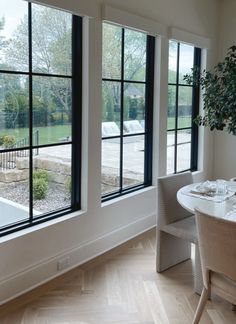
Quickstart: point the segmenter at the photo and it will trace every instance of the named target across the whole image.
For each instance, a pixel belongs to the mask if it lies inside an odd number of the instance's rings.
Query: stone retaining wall
[[[34,158],[33,162],[35,170],[47,170],[49,177],[49,181],[64,185],[70,177],[71,167],[71,163],[63,161],[61,159],[43,156],[38,156]],[[16,167],[15,169],[0,171],[0,183],[11,183],[28,180],[29,176],[28,172],[29,166],[29,159],[24,157],[25,158],[17,158],[16,163]]]
[[[66,184],[70,178],[71,174],[71,163],[60,158],[57,158],[41,155],[34,157],[33,164],[34,162],[34,169],[39,170],[45,170],[48,171],[49,181],[59,184]],[[29,157],[22,157],[16,159],[16,167],[15,169],[0,171],[0,183],[11,183],[28,180],[29,176],[28,172],[29,166]],[[119,177],[117,169],[108,167],[103,167],[102,174],[102,182],[103,186],[107,187],[116,188],[119,186]],[[124,174],[123,183],[126,186],[142,183],[143,181],[143,175],[138,173],[132,172],[128,170],[124,170]]]

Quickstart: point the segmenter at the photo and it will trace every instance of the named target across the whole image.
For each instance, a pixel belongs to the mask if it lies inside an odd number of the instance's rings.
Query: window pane
[[[173,129],[175,128],[176,114],[176,86],[169,85],[168,88],[168,116],[167,125],[167,129]]]
[[[144,183],[144,155],[145,144],[149,147],[149,143],[145,142],[145,121],[149,116],[146,112],[146,75],[147,73],[146,68],[147,50],[153,51],[147,42],[148,37],[146,34],[132,30],[111,26],[104,24],[103,35],[103,39],[104,43],[110,40],[109,44],[103,44],[103,100],[102,123],[102,157],[103,161],[102,172],[103,176],[102,193],[121,193],[125,188],[135,186]],[[107,186],[106,161],[111,161],[109,167],[114,169],[108,179],[111,182]],[[119,48],[116,43],[118,34],[109,38],[109,33],[119,31]],[[120,176],[122,176],[123,181],[120,181]],[[123,147],[120,146],[123,140]],[[109,47],[109,51],[104,49]],[[108,66],[108,61],[110,64],[110,69]],[[117,74],[112,72],[117,70]],[[113,38],[115,42],[113,47]],[[113,139],[107,140],[108,137]],[[122,168],[119,170],[122,163]]]
[[[102,186],[101,190],[103,195],[106,194],[114,192],[119,190],[120,176],[120,141],[119,137],[114,139],[102,140]]]
[[[34,216],[36,217],[44,213],[55,211],[62,208],[70,207],[71,203],[71,145],[65,145],[61,146],[56,146],[43,148],[39,149],[37,154],[34,155],[33,164],[33,200]]]
[[[121,96],[121,84],[118,82],[116,82],[105,81],[101,84],[103,85],[102,92],[103,90],[102,101],[102,136],[115,136],[120,134],[120,130],[119,128],[120,122],[121,106],[120,102]]]
[[[122,28],[112,25],[103,23],[103,78],[117,79],[121,79],[121,46]]]
[[[75,132],[74,142],[78,144],[74,146],[72,155],[72,133],[71,127],[72,109],[78,109],[76,122],[80,125],[80,109],[81,93],[72,96],[72,78],[80,80],[81,57],[82,18],[71,15],[70,13],[20,0],[2,1],[0,3],[0,165],[0,233],[5,234],[19,229],[17,225],[31,226],[36,223],[31,218],[50,212],[50,217],[60,216],[63,212],[77,209],[80,204],[80,183],[73,185],[74,192],[72,197],[71,177],[79,180],[80,170],[80,162],[78,160],[72,176],[72,156],[80,160],[80,142],[79,133]],[[76,68],[72,74],[72,61],[76,57]],[[77,107],[72,106],[72,98],[78,103]],[[73,39],[73,54],[72,51],[72,35],[79,35]],[[42,217],[42,221],[48,218]]]
[[[168,131],[167,134],[167,146],[171,146],[175,144],[175,131]]]
[[[175,173],[191,169],[191,164],[192,162],[195,166],[197,161],[191,161],[192,140],[197,134],[192,128],[192,120],[193,112],[197,113],[198,108],[193,101],[193,97],[194,87],[186,84],[183,80],[184,75],[192,72],[194,61],[194,55],[200,55],[200,50],[195,52],[195,48],[189,45],[173,41],[169,41],[169,69],[168,100],[167,139],[167,173]],[[175,130],[176,132],[172,132],[168,130]],[[176,121],[176,114],[177,116],[177,124]],[[177,70],[179,74],[177,75]]]
[[[191,127],[192,125],[192,87],[179,86],[179,92],[178,111],[178,128],[187,127]]]
[[[175,152],[174,148],[175,144],[175,131],[168,131],[167,134],[167,174],[174,173],[174,156]]]
[[[124,137],[123,148],[123,187],[129,187],[135,185],[144,183],[144,136],[141,135],[139,136]]]
[[[29,115],[28,92],[28,77],[16,75],[0,74],[0,149],[13,148],[18,148],[25,147],[29,146]]]
[[[1,152],[0,155],[0,211],[1,209],[0,227],[12,224],[16,222],[27,220],[29,217],[29,150],[23,150],[21,151]]]
[[[190,143],[188,144],[182,144],[177,146],[177,172],[179,172],[185,170],[190,169],[191,163],[191,145]]]
[[[180,43],[180,47],[179,66],[179,83],[187,83],[183,80],[183,76],[186,74],[192,73],[191,72],[192,67],[193,69],[194,55],[194,47],[189,45]]]
[[[169,61],[168,78],[168,82],[171,83],[176,83],[177,73],[177,42],[173,41],[169,41]]]
[[[124,79],[126,80],[145,81],[146,69],[146,45],[147,37],[145,34],[131,30],[125,28],[124,59]]]
[[[174,167],[174,162],[175,150],[174,146],[168,146],[167,149],[167,174],[171,174],[175,172]]]
[[[0,4],[0,69],[9,70],[28,71],[29,67],[28,60],[28,13],[28,3],[24,1],[18,0],[13,0],[9,1],[1,1]]]
[[[50,74],[71,75],[72,65],[72,18],[71,14],[47,7],[32,4],[32,48],[33,70],[35,72],[45,73]]]
[[[179,144],[189,142],[191,142],[191,135],[192,137],[191,129],[185,129],[187,130],[182,130],[178,131],[177,136],[177,143]]]
[[[38,131],[38,137],[34,137],[34,145],[39,145],[71,141],[71,80],[69,79],[46,77],[36,77],[33,78],[33,128],[34,132]]]
[[[145,85],[141,84],[125,83],[124,86],[124,131],[127,133],[140,133],[144,131],[145,109]]]

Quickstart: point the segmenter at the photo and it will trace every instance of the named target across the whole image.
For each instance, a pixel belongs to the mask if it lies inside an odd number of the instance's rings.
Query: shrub
[[[0,146],[2,146],[4,142],[4,137],[7,135],[1,135],[0,138]]]
[[[33,172],[33,180],[40,179],[46,180],[44,181],[48,183],[48,174],[46,170],[37,170]]]
[[[65,183],[65,186],[67,190],[71,193],[72,191],[72,186],[71,177],[68,177]]]
[[[16,143],[16,139],[14,135],[3,135],[1,136],[0,137],[0,145],[4,146],[4,148],[10,148],[14,147],[15,143]]]
[[[33,195],[34,199],[39,200],[45,198],[48,188],[48,174],[46,170],[37,170],[33,172]]]
[[[37,200],[45,199],[48,188],[48,182],[44,180],[46,179],[40,178],[35,178],[33,181],[33,197],[36,201]]]
[[[66,113],[62,112],[56,112],[52,113],[50,117],[51,117],[51,120],[52,124],[57,125],[63,125],[69,122],[69,117]]]

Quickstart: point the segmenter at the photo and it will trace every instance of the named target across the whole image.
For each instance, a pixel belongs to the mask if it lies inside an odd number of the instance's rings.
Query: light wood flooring
[[[180,264],[168,270],[161,274],[157,274],[155,270],[155,231],[151,230],[137,238],[88,263],[83,265],[19,298],[5,305],[0,308],[0,324],[69,324],[73,323],[80,324],[130,324],[191,324],[199,298],[193,291],[192,268],[191,260]],[[236,312],[231,311],[231,305],[214,296],[208,303],[201,321],[202,324],[229,324],[236,323]]]

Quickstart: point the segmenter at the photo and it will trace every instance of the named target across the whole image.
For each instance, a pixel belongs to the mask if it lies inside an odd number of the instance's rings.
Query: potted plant
[[[218,63],[213,69],[212,71],[208,71],[204,70],[201,74],[197,68],[192,68],[192,74],[184,75],[184,80],[189,84],[199,84],[203,91],[203,102],[204,116],[198,116],[195,120],[196,124],[210,127],[210,130],[225,130],[231,134],[236,135],[236,46],[231,46],[228,50],[226,55],[223,61]]]

